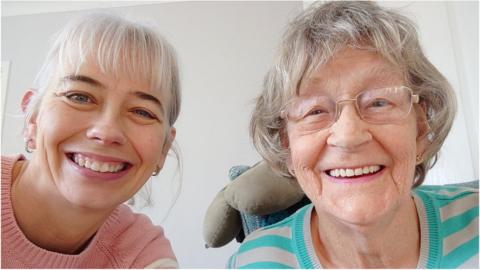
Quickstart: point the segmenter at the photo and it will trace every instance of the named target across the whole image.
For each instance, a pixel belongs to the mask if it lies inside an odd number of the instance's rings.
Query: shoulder
[[[414,189],[414,193],[420,197],[424,203],[427,202],[431,202],[435,208],[443,208],[451,204],[456,205],[460,204],[467,208],[478,206],[479,191],[478,187],[472,187],[457,185],[425,185]],[[460,210],[456,206],[454,210]],[[446,208],[449,210],[453,210],[454,209],[450,209]]]
[[[124,263],[125,267],[143,268],[163,259],[169,259],[176,261],[174,254],[169,241],[165,236],[162,228],[153,224],[148,217],[142,214],[135,213],[127,206],[123,204],[117,207],[99,231],[99,242],[103,243],[112,253],[120,256]]]
[[[431,260],[438,262],[438,267],[455,268],[469,265],[471,262],[476,260],[478,265],[478,239],[479,231],[478,227],[479,205],[479,194],[477,187],[468,187],[456,185],[446,185],[442,186],[421,186],[413,191],[421,201],[424,213],[428,225],[428,233],[430,241]],[[438,253],[435,257],[431,255]]]
[[[305,214],[305,210],[309,206],[305,206],[289,217],[279,222],[259,229],[248,235],[240,246],[237,252],[231,257],[227,263],[227,268],[299,268],[295,253],[295,242],[293,238],[293,230],[295,230],[295,221],[300,218]]]
[[[16,154],[18,155],[2,156],[1,155],[2,180],[5,176],[6,177],[10,178],[12,170],[15,164],[18,160],[23,160],[26,158],[21,154]]]
[[[479,192],[478,188],[453,185],[435,186],[420,186],[414,190],[415,194],[419,197],[424,205],[428,215],[435,215],[435,219],[439,221],[442,226],[447,226],[449,222],[453,222],[456,224],[462,223],[466,224],[478,219],[479,199]]]

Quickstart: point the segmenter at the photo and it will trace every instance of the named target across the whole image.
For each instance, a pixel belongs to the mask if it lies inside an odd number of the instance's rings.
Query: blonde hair
[[[39,111],[43,97],[56,78],[56,74],[62,73],[68,68],[76,68],[76,73],[86,61],[93,59],[103,73],[111,75],[115,77],[124,76],[131,80],[149,83],[151,88],[168,93],[169,102],[166,103],[166,108],[169,127],[173,126],[180,113],[181,97],[179,74],[176,54],[172,46],[162,36],[153,25],[148,25],[144,23],[131,21],[114,14],[97,12],[80,16],[72,20],[54,36],[53,43],[35,80],[36,93],[29,104],[26,111],[26,122]],[[178,196],[181,186],[181,164],[179,148],[175,142],[169,142],[174,156],[178,165],[179,182],[174,201]],[[150,191],[147,186],[145,202],[150,206]],[[131,202],[135,201],[132,197]]]
[[[406,17],[396,12],[382,8],[373,2],[363,1],[335,1],[324,3],[315,3],[298,15],[288,26],[284,34],[274,65],[265,76],[263,90],[257,99],[250,123],[250,133],[257,151],[273,169],[283,176],[294,177],[289,173],[286,163],[289,153],[280,140],[280,136],[286,126],[279,114],[289,100],[298,93],[301,82],[317,67],[326,63],[338,51],[348,46],[359,47],[377,52],[393,65],[403,71],[408,85],[420,97],[420,101],[426,110],[426,117],[430,127],[428,137],[429,143],[423,155],[423,162],[415,167],[415,186],[420,185],[424,180],[427,172],[435,163],[440,149],[452,125],[456,110],[456,101],[454,93],[450,85],[443,75],[428,61],[421,48],[414,23]]]
[[[179,115],[181,99],[178,69],[176,54],[172,46],[151,26],[131,21],[113,14],[103,13],[91,13],[72,20],[56,35],[52,46],[35,80],[35,84],[37,92],[27,111],[27,118],[38,111],[43,97],[54,78],[54,74],[64,71],[67,67],[74,67],[78,70],[88,58],[95,60],[102,72],[115,76],[128,76],[128,79],[145,82],[149,82],[152,89],[168,91],[170,98],[168,109],[168,121],[172,127]]]

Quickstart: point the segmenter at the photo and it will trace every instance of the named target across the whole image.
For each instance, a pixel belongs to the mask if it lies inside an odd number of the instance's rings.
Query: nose
[[[339,107],[336,121],[330,128],[330,133],[327,140],[328,145],[338,147],[349,150],[353,150],[371,141],[372,140],[372,136],[368,129],[368,124],[360,118],[355,106],[354,103],[345,103],[344,106]]]
[[[87,138],[101,144],[106,145],[122,145],[125,143],[126,139],[119,117],[115,113],[109,112],[104,112],[99,114],[97,118],[93,120],[91,127],[87,131]]]

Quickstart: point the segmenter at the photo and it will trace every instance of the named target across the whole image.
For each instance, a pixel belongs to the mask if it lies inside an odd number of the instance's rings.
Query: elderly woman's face
[[[374,221],[393,211],[410,197],[409,193],[414,179],[414,171],[417,153],[422,153],[421,144],[417,142],[417,114],[415,109],[407,110],[403,118],[400,111],[389,116],[385,113],[377,113],[391,105],[387,102],[380,100],[368,104],[369,95],[385,95],[392,92],[374,92],[361,95],[358,99],[364,119],[358,114],[354,101],[340,102],[341,111],[336,122],[330,125],[306,123],[302,124],[298,121],[288,121],[287,128],[288,140],[291,156],[289,167],[294,170],[300,185],[317,209],[349,223],[364,224]],[[301,85],[298,100],[294,109],[304,115],[309,115],[320,118],[325,109],[317,107],[313,110],[306,111],[302,106],[310,107],[308,100],[316,100],[321,103],[323,96],[335,101],[355,98],[360,93],[366,90],[405,85],[401,72],[373,52],[349,48],[339,52],[326,64],[316,70]],[[375,117],[388,121],[382,124],[372,123]],[[410,91],[400,89],[395,94],[402,93],[410,98]],[[404,97],[398,95],[399,100]],[[389,121],[396,117],[396,121]]]
[[[34,126],[36,130],[35,138],[36,148],[33,158],[44,172],[48,172],[60,195],[72,204],[84,207],[100,209],[111,208],[127,200],[137,192],[149,178],[157,166],[162,166],[170,144],[165,144],[166,138],[173,139],[176,130],[169,128],[166,110],[168,105],[166,95],[150,88],[149,84],[130,80],[123,77],[115,78],[101,72],[94,61],[88,61],[81,66],[78,73],[69,70],[55,78],[52,87],[46,92],[37,116],[28,124]]]

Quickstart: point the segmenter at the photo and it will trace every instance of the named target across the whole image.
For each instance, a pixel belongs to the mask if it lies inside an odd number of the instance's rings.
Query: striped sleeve
[[[479,200],[478,189],[449,186],[428,186],[416,193],[422,198],[427,214],[430,240],[430,253],[428,266],[436,268],[478,268],[479,264],[479,259],[478,255],[479,251],[479,225],[478,221],[479,211]]]
[[[478,247],[479,243],[478,234],[479,197],[478,192],[464,192],[457,195],[455,199],[449,200],[439,208],[441,227],[441,234],[443,241],[442,249],[443,265],[447,268],[469,267],[470,264],[473,263],[472,267],[478,268]]]
[[[261,229],[252,233],[247,237],[238,250],[229,260],[227,264],[228,268],[248,269],[257,268],[255,269],[275,268],[279,269],[292,268],[298,268],[298,265],[292,242],[292,235],[291,222],[282,222],[272,227],[272,226]]]

